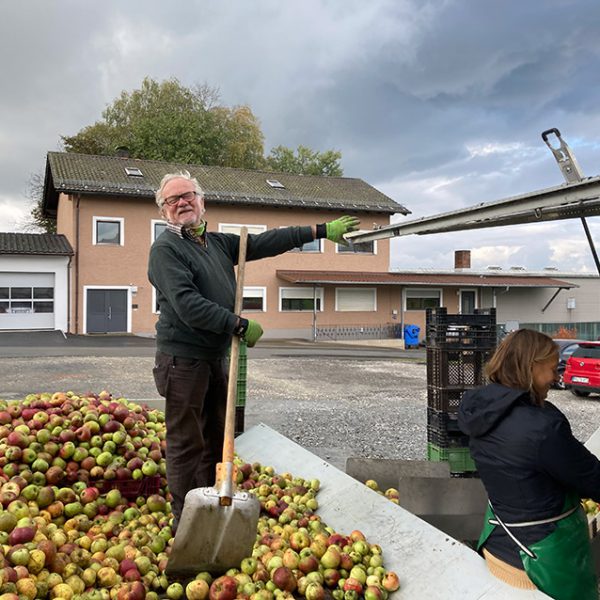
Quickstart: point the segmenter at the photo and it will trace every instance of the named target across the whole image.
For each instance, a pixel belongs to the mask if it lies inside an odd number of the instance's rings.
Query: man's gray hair
[[[164,188],[169,181],[176,179],[183,179],[193,182],[196,193],[203,198],[204,194],[202,189],[196,178],[192,177],[190,173],[186,170],[183,170],[178,172],[166,174],[161,181],[158,189],[155,194],[156,203],[159,208],[163,208],[165,197],[164,199],[163,192]]]

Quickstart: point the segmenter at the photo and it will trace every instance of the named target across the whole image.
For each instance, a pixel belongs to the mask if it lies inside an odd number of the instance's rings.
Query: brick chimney
[[[455,270],[462,269],[471,269],[471,250],[455,250],[454,268]]]

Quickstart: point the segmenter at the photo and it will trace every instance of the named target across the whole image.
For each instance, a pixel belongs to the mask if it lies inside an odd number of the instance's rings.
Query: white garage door
[[[15,329],[53,329],[55,321],[54,280],[54,273],[14,273],[0,272],[0,330]]]

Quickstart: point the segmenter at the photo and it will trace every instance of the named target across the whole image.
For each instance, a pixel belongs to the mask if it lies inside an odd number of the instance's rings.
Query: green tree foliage
[[[302,145],[298,146],[296,153],[293,149],[280,145],[272,149],[270,154],[266,161],[267,168],[276,171],[310,175],[343,176],[343,171],[340,163],[341,157],[341,152],[332,150],[323,152],[313,151],[309,148]]]
[[[44,216],[42,207],[42,203],[44,182],[43,173],[39,172],[30,175],[26,195],[34,204],[29,217],[27,220],[23,219],[18,225],[18,230],[28,233],[56,233],[56,219]]]
[[[340,163],[341,153],[337,151],[316,152],[299,145],[296,151],[284,146],[275,147],[268,157],[264,158],[264,137],[258,120],[247,105],[226,107],[219,104],[219,90],[203,84],[189,89],[174,78],[160,82],[145,77],[140,88],[130,92],[124,91],[102,112],[102,119],[82,129],[73,136],[61,136],[65,151],[86,154],[115,155],[118,147],[126,147],[133,158],[149,159],[196,164],[222,166],[250,169],[263,169],[300,174],[339,176],[343,174]],[[53,233],[56,229],[56,222],[43,216],[42,201],[43,186],[39,180],[37,185],[30,185],[30,196],[36,203],[31,213],[30,227]]]
[[[131,92],[124,91],[103,113],[102,120],[84,128],[73,136],[62,136],[66,151],[88,154],[114,155],[116,147],[123,146],[128,149],[132,157],[137,158],[254,169],[263,167],[264,138],[258,120],[247,105],[228,108],[217,105],[218,91],[207,86],[185,87],[176,79],[158,82],[150,78],[145,78],[140,88]]]

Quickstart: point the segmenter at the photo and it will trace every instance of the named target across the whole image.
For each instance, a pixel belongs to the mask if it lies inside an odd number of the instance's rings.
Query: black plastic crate
[[[245,427],[245,405],[235,405],[235,416],[234,433],[234,437],[244,433]]]
[[[485,381],[484,372],[484,367],[491,354],[491,350],[473,349],[456,349],[452,350],[437,348],[427,347],[426,351],[427,363],[427,384],[432,386],[445,388],[455,386],[459,386],[464,388],[483,385]]]
[[[475,309],[474,313],[470,314],[448,314],[445,307],[437,308],[426,308],[426,323],[434,325],[463,325],[485,327],[485,326],[496,325],[496,308],[479,309]]]
[[[427,424],[434,429],[442,431],[446,431],[452,434],[460,434],[462,433],[458,425],[458,417],[457,412],[440,411],[430,407],[427,408]]]
[[[437,411],[441,411],[449,413],[457,413],[462,396],[465,390],[465,387],[445,388],[431,386],[427,386],[427,399],[428,407]]]
[[[427,442],[441,448],[466,448],[469,444],[469,437],[461,432],[449,431],[435,428],[428,424],[427,429]]]
[[[425,338],[427,347],[450,348],[473,348],[490,350],[497,345],[497,330],[495,309],[489,309],[471,314],[447,314],[446,309],[440,308],[438,309],[427,309]]]

